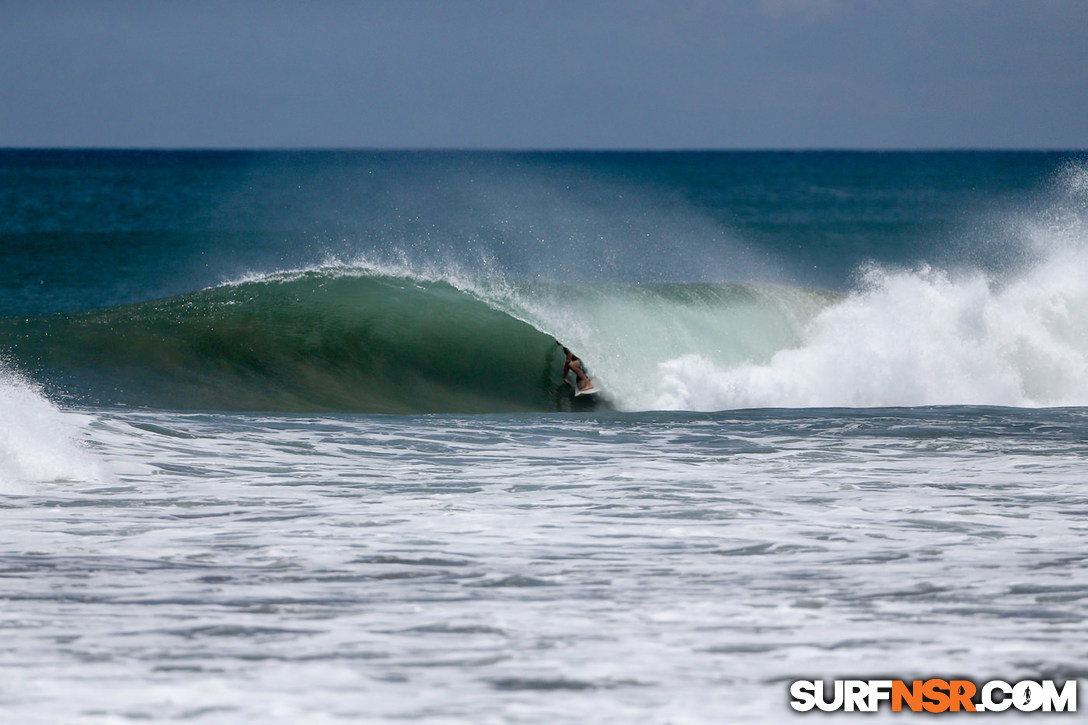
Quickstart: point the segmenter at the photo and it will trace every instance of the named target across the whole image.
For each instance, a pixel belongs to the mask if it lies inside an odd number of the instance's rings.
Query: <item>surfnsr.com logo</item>
[[[791,708],[804,713],[816,709],[823,711],[876,712],[884,702],[895,712],[904,710],[933,713],[954,712],[1001,712],[1011,708],[1023,712],[1075,712],[1077,708],[1077,680],[1068,680],[1059,687],[1053,680],[1025,680],[1013,684],[1000,680],[991,680],[979,686],[972,681],[934,679],[906,681],[900,680],[834,680],[830,688],[821,680],[797,680],[790,684]]]

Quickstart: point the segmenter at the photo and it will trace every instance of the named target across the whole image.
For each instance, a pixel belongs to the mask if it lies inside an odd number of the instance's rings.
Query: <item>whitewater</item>
[[[1088,386],[1088,178],[1078,154],[585,154],[0,152],[8,184],[0,195],[0,628],[0,720],[31,723],[203,722],[684,723],[793,721],[788,683],[817,678],[1085,679]],[[606,393],[600,402],[578,406],[562,381],[558,341],[578,353]]]

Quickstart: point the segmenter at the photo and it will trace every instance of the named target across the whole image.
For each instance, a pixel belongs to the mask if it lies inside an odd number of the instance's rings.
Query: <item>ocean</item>
[[[793,711],[789,683],[801,679],[1085,680],[1088,663],[1088,155],[1050,152],[519,152],[3,150],[0,165],[0,720],[16,723],[770,723],[816,717]],[[578,354],[603,392],[576,398],[562,379],[561,343]],[[876,719],[903,720],[885,704]]]

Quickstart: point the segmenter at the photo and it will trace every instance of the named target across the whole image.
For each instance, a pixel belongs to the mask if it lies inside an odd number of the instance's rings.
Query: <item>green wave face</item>
[[[132,405],[176,409],[402,413],[552,410],[571,406],[570,396],[560,382],[562,356],[552,337],[445,283],[383,276],[340,276],[311,272],[287,279],[269,279],[219,287],[163,300],[75,315],[0,321],[0,338],[20,365],[89,403]]]
[[[728,284],[562,285],[509,281],[502,278],[460,279],[454,273],[434,279],[399,270],[389,273],[369,267],[335,266],[273,275],[156,301],[75,314],[0,320],[0,344],[17,367],[76,404],[136,406],[184,410],[400,413],[477,413],[595,409],[614,406],[626,410],[648,410],[660,405],[662,365],[689,356],[725,370],[745,363],[764,364],[776,351],[800,344],[803,326],[835,299],[825,293],[799,289]],[[556,337],[577,352],[605,392],[601,396],[577,397],[560,378],[564,359]]]

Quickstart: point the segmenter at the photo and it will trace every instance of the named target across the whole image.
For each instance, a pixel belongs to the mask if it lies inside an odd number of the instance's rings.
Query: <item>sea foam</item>
[[[1074,171],[1065,180],[1060,208],[1024,226],[1022,238],[1030,264],[1000,277],[976,271],[956,272],[923,265],[906,271],[871,265],[863,270],[856,290],[815,316],[803,331],[801,344],[779,351],[767,362],[724,367],[700,354],[681,354],[659,362],[653,394],[634,403],[647,408],[709,410],[754,407],[909,406],[953,404],[1026,406],[1088,406],[1088,239],[1083,211],[1087,174]]]
[[[86,416],[61,411],[34,386],[13,371],[0,366],[0,410],[4,411],[0,419],[0,490],[7,492],[17,491],[27,483],[61,481],[100,481],[108,477],[105,468],[81,443],[82,428],[86,423]]]

